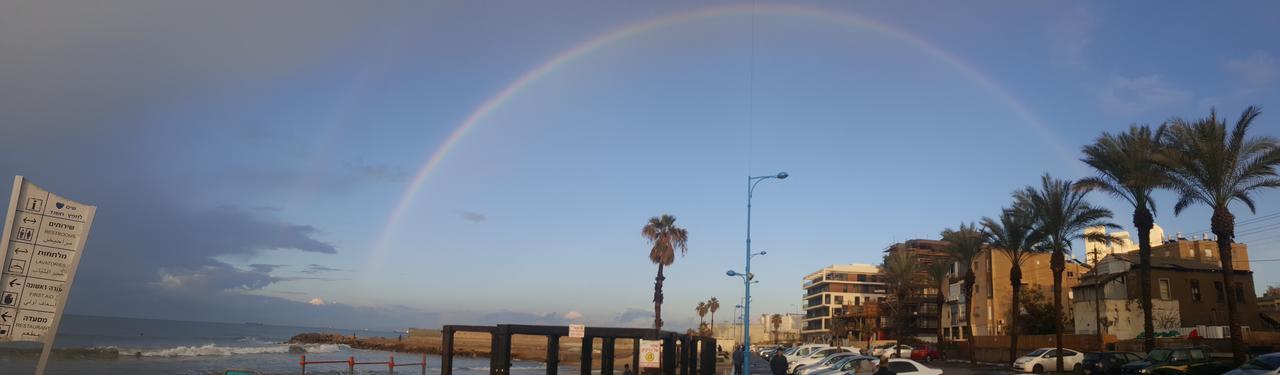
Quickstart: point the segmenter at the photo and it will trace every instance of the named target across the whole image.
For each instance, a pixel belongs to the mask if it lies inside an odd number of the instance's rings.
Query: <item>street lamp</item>
[[[789,175],[785,172],[780,172],[775,175],[761,176],[748,176],[747,207],[746,251],[745,262],[745,275],[730,271],[726,274],[730,276],[742,276],[744,284],[743,335],[743,375],[750,375],[750,328],[750,287],[754,276],[751,272],[751,257],[758,255],[765,255],[767,252],[752,253],[750,232],[751,228],[751,201],[754,189],[760,182],[769,179],[786,179]]]

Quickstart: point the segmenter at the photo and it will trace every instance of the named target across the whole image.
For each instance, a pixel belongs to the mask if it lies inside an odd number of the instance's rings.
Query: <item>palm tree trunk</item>
[[[711,311],[711,319],[710,332],[710,336],[714,337],[715,336],[714,331],[714,326],[715,318],[714,320],[715,310]]]
[[[965,295],[965,314],[966,322],[965,326],[968,331],[968,356],[971,364],[976,364],[974,331],[973,326],[972,315],[973,301],[972,297],[973,293],[973,286],[975,282],[971,267],[966,273],[964,280],[963,294]]]
[[[1238,301],[1232,296],[1237,293],[1235,289],[1233,255],[1231,249],[1234,236],[1234,217],[1226,207],[1216,208],[1211,221],[1212,232],[1217,236],[1217,244],[1222,264],[1224,290],[1227,294],[1228,321],[1231,337],[1231,343],[1234,361],[1237,365],[1244,364],[1246,357],[1246,350],[1237,307]]]
[[[1149,352],[1155,349],[1153,306],[1152,300],[1151,255],[1150,233],[1154,224],[1154,219],[1151,212],[1147,209],[1144,202],[1140,202],[1134,213],[1133,221],[1137,230],[1139,239],[1140,273],[1140,295],[1144,318],[1144,351]]]
[[[943,316],[942,312],[945,301],[944,295],[941,292],[942,289],[940,289],[937,298],[937,304],[938,308],[937,315],[937,344],[940,348],[944,340],[943,327]]]
[[[1018,323],[1020,312],[1020,305],[1021,281],[1022,275],[1020,267],[1014,259],[1014,264],[1011,269],[1010,274],[1010,279],[1012,291],[1010,322],[1008,333],[1010,337],[1009,360],[1011,366],[1018,357]]]
[[[665,279],[663,273],[664,265],[659,264],[657,275],[655,278],[655,291],[653,301],[655,304],[655,314],[654,327],[656,334],[661,331],[663,324],[661,317],[661,306],[663,302],[663,292],[662,294],[663,283]]]
[[[1061,249],[1054,249],[1051,259],[1051,267],[1053,274],[1053,282],[1054,308],[1053,315],[1055,327],[1055,348],[1060,354],[1062,350],[1063,333],[1064,329],[1062,315],[1062,274],[1065,269],[1065,255]],[[1055,371],[1063,371],[1064,364],[1062,356],[1057,356]]]

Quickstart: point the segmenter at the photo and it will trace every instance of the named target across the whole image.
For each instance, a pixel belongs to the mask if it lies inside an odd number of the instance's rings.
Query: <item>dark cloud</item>
[[[301,271],[303,273],[312,274],[334,272],[343,270],[336,268],[334,268],[317,264],[309,264],[305,269]]]
[[[476,223],[487,221],[487,216],[480,213],[462,210],[455,210],[455,213],[460,217],[465,220]]]
[[[248,266],[252,271],[262,273],[270,273],[276,269],[281,267],[285,267],[287,265],[277,264],[249,264]]]
[[[626,326],[642,326],[648,324],[652,324],[653,318],[653,311],[649,310],[632,308],[628,308],[614,319],[615,324]]]

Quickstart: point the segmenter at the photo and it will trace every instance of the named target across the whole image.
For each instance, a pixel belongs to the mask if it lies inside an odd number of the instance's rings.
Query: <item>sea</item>
[[[63,318],[55,343],[55,350],[63,349],[49,359],[46,371],[49,375],[74,374],[222,374],[229,369],[247,369],[263,374],[302,374],[301,353],[291,352],[287,340],[296,334],[310,332],[355,334],[361,337],[397,337],[398,332],[269,325],[249,323],[241,324],[67,315]],[[323,344],[302,345],[308,361],[344,361],[353,356],[357,362],[384,362],[394,355],[397,363],[421,362],[422,355],[355,349],[345,345]],[[0,343],[0,375],[33,374],[38,356],[17,349],[39,349],[39,344],[21,343]],[[488,358],[454,357],[454,373],[461,375],[488,374]],[[305,374],[348,374],[348,366],[344,363],[307,365]],[[517,360],[512,363],[512,374],[545,374],[545,363]],[[356,368],[356,374],[389,374],[386,365],[363,365]],[[428,355],[426,374],[440,374],[440,356]],[[395,374],[422,374],[422,368],[414,366],[396,367]],[[575,369],[562,367],[560,373],[571,374]],[[115,351],[119,356],[103,355]]]

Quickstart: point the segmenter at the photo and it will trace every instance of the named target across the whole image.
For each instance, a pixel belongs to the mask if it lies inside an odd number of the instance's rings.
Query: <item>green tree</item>
[[[708,305],[704,302],[699,302],[695,308],[695,310],[698,315],[700,319],[700,326],[704,325],[705,321],[704,319],[708,312]]]
[[[945,251],[954,261],[960,265],[959,269],[964,275],[962,293],[966,302],[964,314],[966,323],[965,328],[968,337],[972,338],[973,334],[971,321],[972,313],[972,300],[973,286],[976,280],[972,269],[973,261],[981,252],[985,244],[985,237],[977,228],[974,223],[962,224],[956,230],[946,229],[941,234],[942,239],[948,243]],[[974,345],[968,345],[969,351],[969,357],[971,364],[976,364]]]
[[[925,272],[928,277],[929,282],[940,291],[936,295],[936,303],[938,307],[937,322],[937,343],[941,345],[944,341],[943,326],[943,316],[941,312],[945,303],[945,297],[942,291],[948,289],[951,264],[944,262],[936,262],[925,266]]]
[[[990,246],[1010,258],[1010,265],[1009,280],[1011,288],[1010,322],[1008,333],[1010,337],[1010,361],[1016,360],[1018,356],[1019,312],[1021,308],[1022,286],[1022,265],[1037,253],[1043,252],[1043,248],[1039,247],[1040,240],[1033,228],[1034,223],[1031,213],[1007,208],[1002,210],[999,221],[989,218],[983,218],[982,223],[984,233]]]
[[[1023,302],[1021,309],[1008,312],[1010,321],[1013,322],[1017,317],[1018,330],[1023,334],[1032,335],[1053,334],[1058,326],[1054,319],[1054,306],[1038,288],[1029,288],[1021,291],[1021,298]]]
[[[712,297],[707,304],[708,309],[711,315],[711,336],[714,336],[715,319],[715,312],[719,309],[720,305],[718,298]]]
[[[922,285],[921,276],[923,268],[916,256],[912,255],[903,243],[894,251],[884,257],[880,269],[882,279],[886,284],[888,290],[894,298],[881,306],[886,306],[894,323],[895,336],[902,338],[912,324],[912,317],[905,305],[907,299],[915,289]]]
[[[1065,269],[1065,255],[1070,251],[1073,241],[1089,237],[1105,241],[1104,235],[1095,236],[1084,234],[1086,228],[1102,226],[1102,227],[1119,229],[1119,226],[1108,221],[1113,216],[1109,210],[1091,205],[1085,198],[1090,189],[1086,187],[1077,187],[1072,181],[1055,179],[1046,173],[1042,178],[1039,189],[1029,186],[1015,193],[1016,205],[1031,213],[1034,219],[1036,231],[1042,235],[1046,245],[1051,252],[1051,269],[1053,273],[1053,294],[1054,306],[1053,317],[1056,324],[1056,350],[1062,350],[1063,331],[1062,274]],[[1058,357],[1056,365],[1058,370],[1064,370],[1062,357]]]
[[[1160,138],[1167,127],[1161,126],[1154,131],[1148,126],[1131,125],[1127,132],[1115,134],[1104,133],[1093,143],[1082,148],[1085,156],[1082,161],[1094,169],[1098,175],[1082,179],[1075,184],[1077,188],[1098,190],[1123,199],[1134,208],[1132,219],[1138,235],[1139,254],[1140,300],[1143,311],[1145,332],[1154,332],[1154,321],[1151,291],[1151,251],[1150,234],[1155,222],[1156,205],[1151,195],[1154,190],[1170,186],[1169,180],[1163,170],[1155,161],[1156,157],[1163,149]],[[1155,335],[1144,335],[1144,351],[1150,352],[1155,346]]]
[[[1235,235],[1235,218],[1228,208],[1231,202],[1242,202],[1252,212],[1256,212],[1252,194],[1267,188],[1280,187],[1280,181],[1277,177],[1276,166],[1280,164],[1280,147],[1276,138],[1265,136],[1247,137],[1250,124],[1260,115],[1260,109],[1250,106],[1243,113],[1228,134],[1226,119],[1217,117],[1212,109],[1209,117],[1192,121],[1174,119],[1162,138],[1168,151],[1156,159],[1168,173],[1179,198],[1174,207],[1175,214],[1194,204],[1202,204],[1212,209],[1211,230],[1215,235],[1223,269],[1223,282],[1229,292],[1235,285],[1234,263],[1231,248]],[[1228,316],[1233,354],[1236,363],[1243,363],[1246,356],[1236,299],[1227,298]]]
[[[655,290],[653,300],[655,306],[654,329],[659,332],[664,324],[661,318],[661,306],[663,302],[663,295],[662,290],[665,277],[663,273],[664,267],[674,264],[677,249],[682,256],[687,253],[687,246],[688,234],[686,230],[675,225],[676,218],[668,213],[658,217],[652,217],[642,230],[642,236],[647,239],[652,246],[649,255],[651,262],[658,265],[657,275],[655,279]]]

